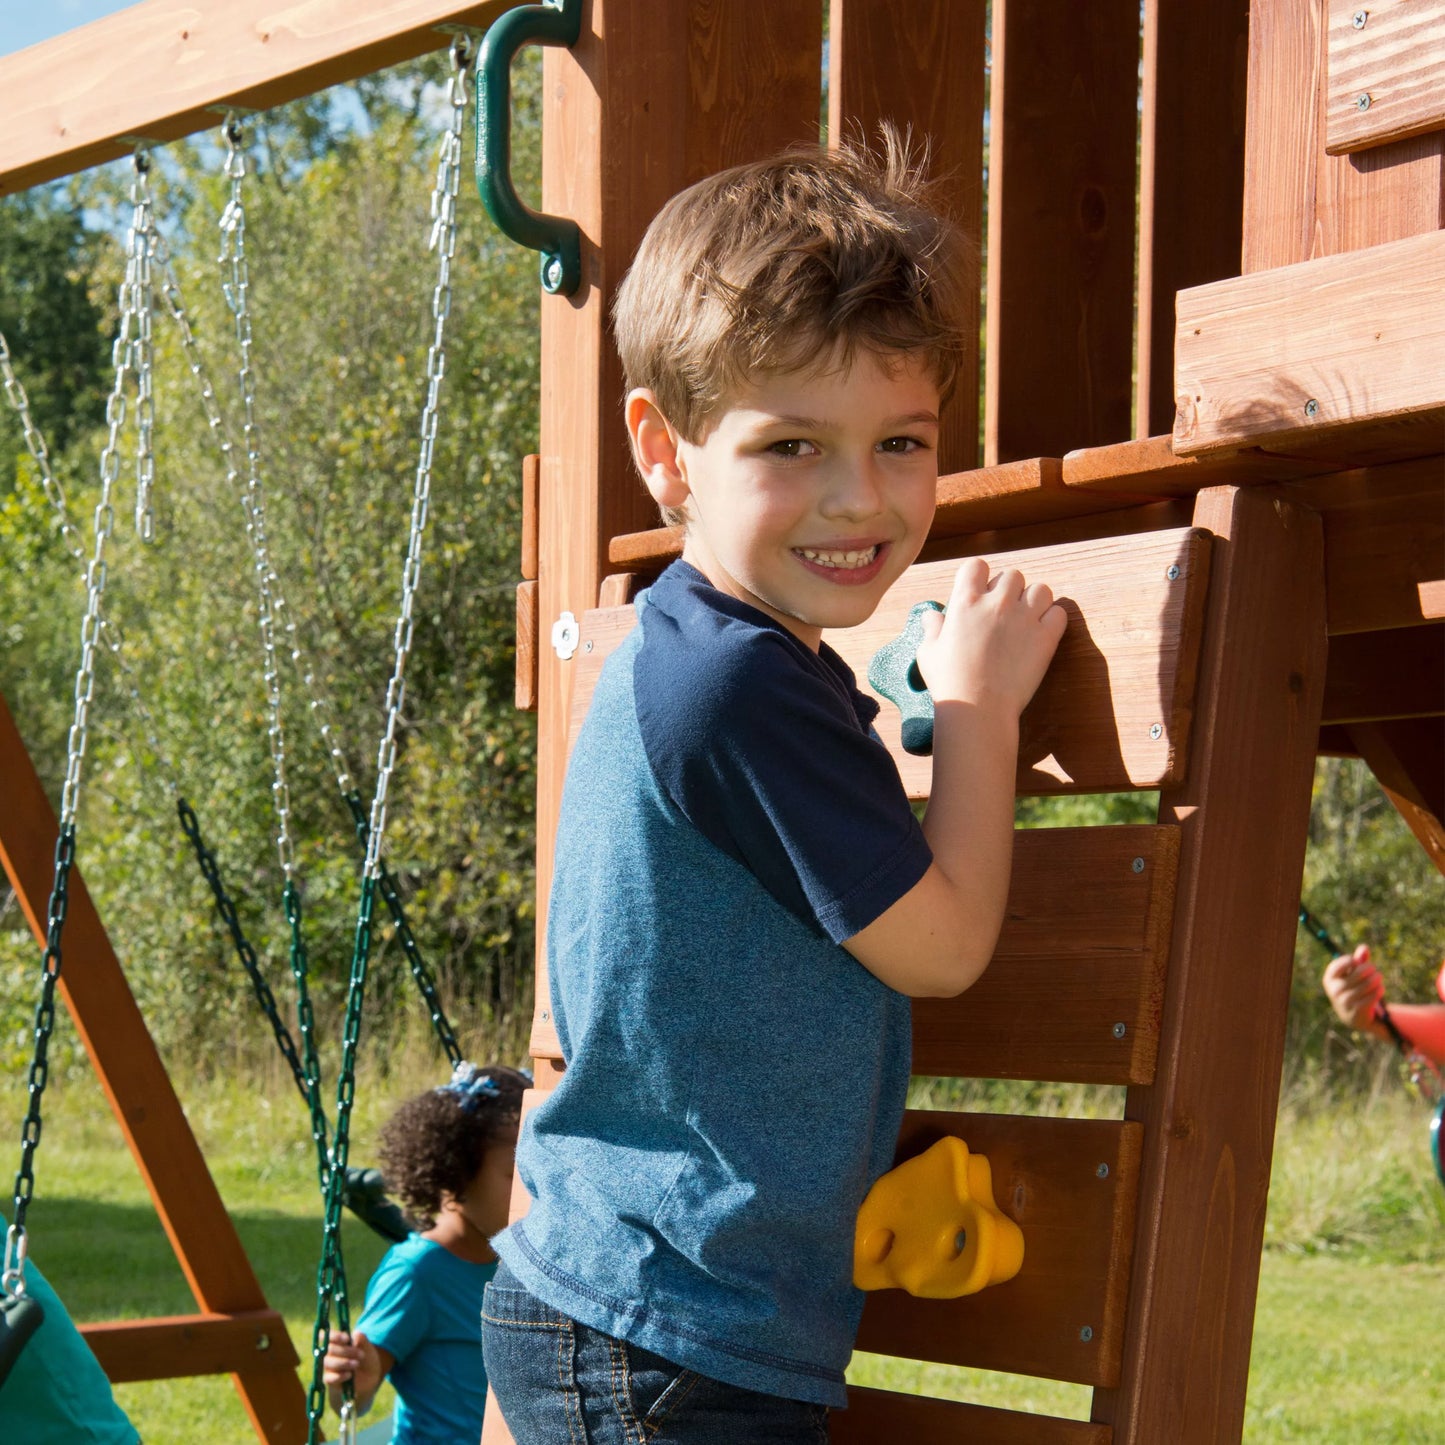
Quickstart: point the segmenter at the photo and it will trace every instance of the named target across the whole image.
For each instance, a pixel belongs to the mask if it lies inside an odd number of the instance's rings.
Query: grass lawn
[[[1418,1105],[1386,1097],[1366,1115],[1318,1109],[1286,1110],[1281,1128],[1256,1323],[1245,1436],[1248,1445],[1301,1442],[1311,1445],[1416,1445],[1445,1438],[1445,1379],[1435,1329],[1445,1297],[1445,1196],[1432,1179]],[[87,1078],[47,1094],[47,1117],[30,1220],[34,1254],[79,1321],[191,1312],[196,1308],[98,1088]],[[258,1094],[203,1084],[185,1089],[188,1114],[267,1297],[284,1314],[299,1355],[306,1359],[312,1328],[320,1213],[301,1104],[279,1085]],[[149,1445],[248,1445],[254,1438],[230,1381],[205,1378],[120,1386],[116,1394]],[[1089,1391],[1081,1387],[859,1355],[850,1376],[862,1383],[1065,1415],[1087,1416]],[[376,1129],[393,1104],[430,1080],[425,1066],[387,1083],[361,1082],[352,1160],[371,1162]],[[344,1245],[355,1311],[384,1243],[347,1216]]]

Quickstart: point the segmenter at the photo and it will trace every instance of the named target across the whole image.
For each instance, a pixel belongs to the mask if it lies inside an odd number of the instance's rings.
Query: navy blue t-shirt
[[[528,1290],[576,1319],[730,1384],[829,1405],[845,1403],[843,1376],[862,1303],[851,1281],[853,1223],[866,1188],[890,1165],[909,1073],[910,1006],[839,947],[918,883],[932,860],[891,758],[870,729],[877,705],[857,691],[848,667],[829,648],[815,653],[767,615],[712,588],[695,569],[677,562],[638,600],[639,625],[607,662],[567,769],[547,934],[552,1006],[568,1069],[554,1093],[529,1117],[517,1155],[522,1179],[535,1199],[527,1218],[494,1241],[498,1251]]]

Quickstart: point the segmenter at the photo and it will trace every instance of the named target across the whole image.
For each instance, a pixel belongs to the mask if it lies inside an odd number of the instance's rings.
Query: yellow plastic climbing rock
[[[1011,1279],[1021,1268],[1025,1243],[1018,1225],[998,1210],[993,1199],[991,1170],[987,1157],[971,1153],[963,1140],[948,1135],[920,1154],[878,1178],[860,1208],[855,1235],[854,1284],[863,1291],[895,1287],[924,1298],[956,1298]]]

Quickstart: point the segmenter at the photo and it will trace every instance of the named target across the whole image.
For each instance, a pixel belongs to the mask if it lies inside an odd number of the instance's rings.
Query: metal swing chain
[[[120,468],[119,442],[126,415],[125,378],[138,361],[131,329],[149,295],[147,239],[150,227],[149,161],[137,153],[131,196],[133,215],[128,237],[126,270],[119,294],[119,325],[113,348],[114,384],[106,406],[108,437],[100,459],[100,494],[94,514],[94,548],[86,573],[87,603],[81,629],[81,658],[74,685],[75,710],[68,738],[67,765],[60,810],[54,882],[48,908],[46,945],[43,953],[41,994],[35,1011],[34,1052],[28,1076],[28,1107],[22,1130],[21,1160],[15,1183],[14,1216],[8,1230],[0,1288],[14,1296],[23,1296],[27,1241],[25,1220],[34,1185],[33,1160],[42,1132],[41,1102],[48,1079],[48,1047],[55,1019],[54,994],[62,964],[62,932],[68,908],[68,881],[75,855],[75,834],[83,760],[87,745],[89,707],[93,696],[95,649],[100,630],[102,601],[106,582],[105,545],[113,530],[114,518],[111,496]]]
[[[346,1011],[322,1249],[317,1281],[318,1307],[312,1345],[314,1372],[308,1399],[308,1445],[317,1445],[326,1396],[321,1364],[329,1338],[329,1315],[334,1297],[339,1330],[351,1329],[340,1237],[341,1183],[346,1174],[351,1109],[355,1090],[354,1071],[372,932],[372,913],[379,875],[389,781],[395,764],[397,724],[405,696],[405,667],[413,636],[415,598],[420,576],[422,541],[426,525],[442,381],[445,368],[444,334],[451,303],[451,266],[456,244],[456,202],[459,186],[471,45],[460,35],[451,46],[450,119],[440,147],[428,248],[438,254],[438,272],[432,300],[433,336],[427,359],[427,395],[423,410],[400,610],[394,636],[394,664],[386,695],[386,723],[378,753],[376,791],[371,810]],[[343,1390],[341,1440],[355,1440],[355,1412],[350,1386]]]
[[[243,430],[246,458],[246,484],[240,495],[253,552],[269,720],[268,737],[273,766],[273,798],[277,824],[277,844],[283,875],[283,906],[290,930],[290,966],[297,989],[298,1027],[301,1035],[302,1091],[311,1114],[312,1137],[318,1152],[318,1177],[324,1189],[329,1182],[326,1120],[320,1094],[320,1071],[308,985],[309,966],[303,932],[301,898],[295,879],[279,668],[275,640],[275,617],[284,605],[270,555],[260,461],[254,380],[243,184],[246,173],[242,128],[234,115],[227,115],[223,129],[227,147],[225,173],[231,182],[230,198],[220,220],[222,240],[219,262],[230,281],[223,280],[223,293],[234,317],[240,360],[238,377],[244,413]],[[192,339],[187,358],[202,387],[203,402],[226,461],[228,483],[237,480],[233,448]],[[333,758],[340,751],[327,739]],[[294,628],[287,619],[294,643]]]

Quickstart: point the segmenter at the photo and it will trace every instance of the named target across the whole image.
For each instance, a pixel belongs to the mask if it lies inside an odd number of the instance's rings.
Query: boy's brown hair
[[[967,313],[961,239],[952,224],[931,208],[925,155],[914,156],[907,139],[888,127],[880,128],[880,155],[851,144],[830,152],[799,148],[765,161],[738,166],[697,183],[670,200],[652,221],[614,303],[615,336],[628,388],[649,388],[668,420],[686,440],[697,442],[731,389],[767,371],[797,369],[817,360],[846,363],[860,347],[881,355],[909,353],[925,358],[945,399],[956,379]]]

